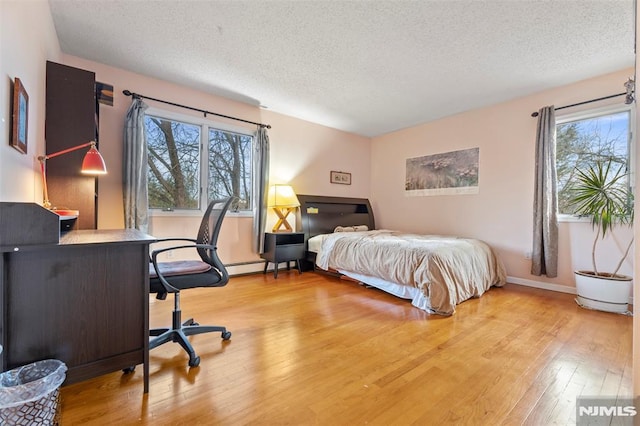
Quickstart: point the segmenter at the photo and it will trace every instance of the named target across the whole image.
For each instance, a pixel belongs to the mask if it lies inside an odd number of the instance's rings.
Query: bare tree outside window
[[[566,122],[556,125],[557,136],[556,156],[558,203],[558,211],[562,214],[575,214],[573,208],[568,205],[569,190],[575,178],[577,168],[584,169],[598,161],[606,161],[610,159],[615,163],[623,166],[628,169],[629,161],[629,125],[630,115],[628,111],[624,111],[580,120]],[[611,168],[617,170],[617,166]],[[630,184],[627,180],[626,185]]]
[[[145,120],[145,126],[148,150],[148,165],[149,207],[163,210],[184,209],[199,209],[200,167],[200,126],[160,118],[146,115]]]
[[[253,137],[246,134],[237,133],[150,115],[145,115],[145,123],[148,151],[148,168],[149,208],[166,210],[187,209],[199,209],[201,205],[207,205],[209,200],[222,198],[235,195],[239,200],[231,208],[235,210],[251,210],[252,192],[252,161],[251,157]],[[202,134],[208,135],[208,145],[204,151],[201,146]],[[201,183],[201,167],[205,167],[207,182]],[[201,152],[208,152],[208,158],[201,159]],[[207,198],[201,200],[201,195]]]
[[[247,135],[234,133],[215,129],[209,129],[209,177],[208,194],[210,199],[217,199],[233,195],[237,197],[237,202],[230,207],[237,210],[251,210],[252,172],[252,161],[251,152],[253,137]]]

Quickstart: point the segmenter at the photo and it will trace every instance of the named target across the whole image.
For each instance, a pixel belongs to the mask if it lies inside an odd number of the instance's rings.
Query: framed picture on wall
[[[13,99],[12,135],[10,143],[13,147],[24,154],[27,154],[28,112],[28,95],[19,78],[16,77],[14,82]]]
[[[330,174],[330,182],[336,184],[352,185],[351,184],[351,173],[349,173],[338,171],[331,171]]]

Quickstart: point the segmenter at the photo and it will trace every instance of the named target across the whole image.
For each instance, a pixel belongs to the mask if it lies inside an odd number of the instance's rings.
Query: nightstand
[[[278,272],[278,264],[282,262],[287,262],[287,269],[290,270],[290,261],[295,261],[299,273],[302,273],[300,265],[300,260],[304,258],[305,253],[304,234],[299,232],[289,233],[280,232],[278,233],[265,233],[264,240],[264,252],[261,256],[265,261],[264,273],[266,274],[267,268],[269,263],[274,263],[274,277],[277,278]]]

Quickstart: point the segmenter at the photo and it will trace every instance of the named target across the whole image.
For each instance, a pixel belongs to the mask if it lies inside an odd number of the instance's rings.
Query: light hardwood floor
[[[527,425],[575,424],[575,404],[577,395],[631,395],[631,361],[632,317],[579,309],[570,295],[511,285],[492,289],[482,297],[462,303],[452,317],[433,316],[411,306],[410,302],[349,282],[318,274],[281,271],[276,281],[271,273],[232,278],[227,287],[185,291],[181,299],[184,318],[194,316],[199,323],[225,325],[234,334],[229,342],[223,342],[218,334],[195,336],[192,341],[202,360],[198,368],[188,369],[186,355],[177,344],[167,344],[150,352],[150,393],[143,395],[141,365],[131,374],[114,373],[62,388],[62,425],[342,425],[370,424],[385,425],[431,425],[454,424],[477,425]],[[173,302],[151,300],[151,327],[169,324]]]

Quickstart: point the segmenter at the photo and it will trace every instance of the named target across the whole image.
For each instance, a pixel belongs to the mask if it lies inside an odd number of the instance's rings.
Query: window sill
[[[573,215],[563,214],[558,214],[557,219],[559,223],[591,223],[591,219],[588,217],[581,217]]]
[[[183,217],[187,218],[192,217],[202,218],[205,212],[198,210],[182,210],[166,211],[154,209],[150,209],[147,215],[151,218],[172,217],[176,218]],[[247,211],[235,212],[227,211],[226,216],[228,218],[236,217],[239,218],[253,218],[253,211]]]

